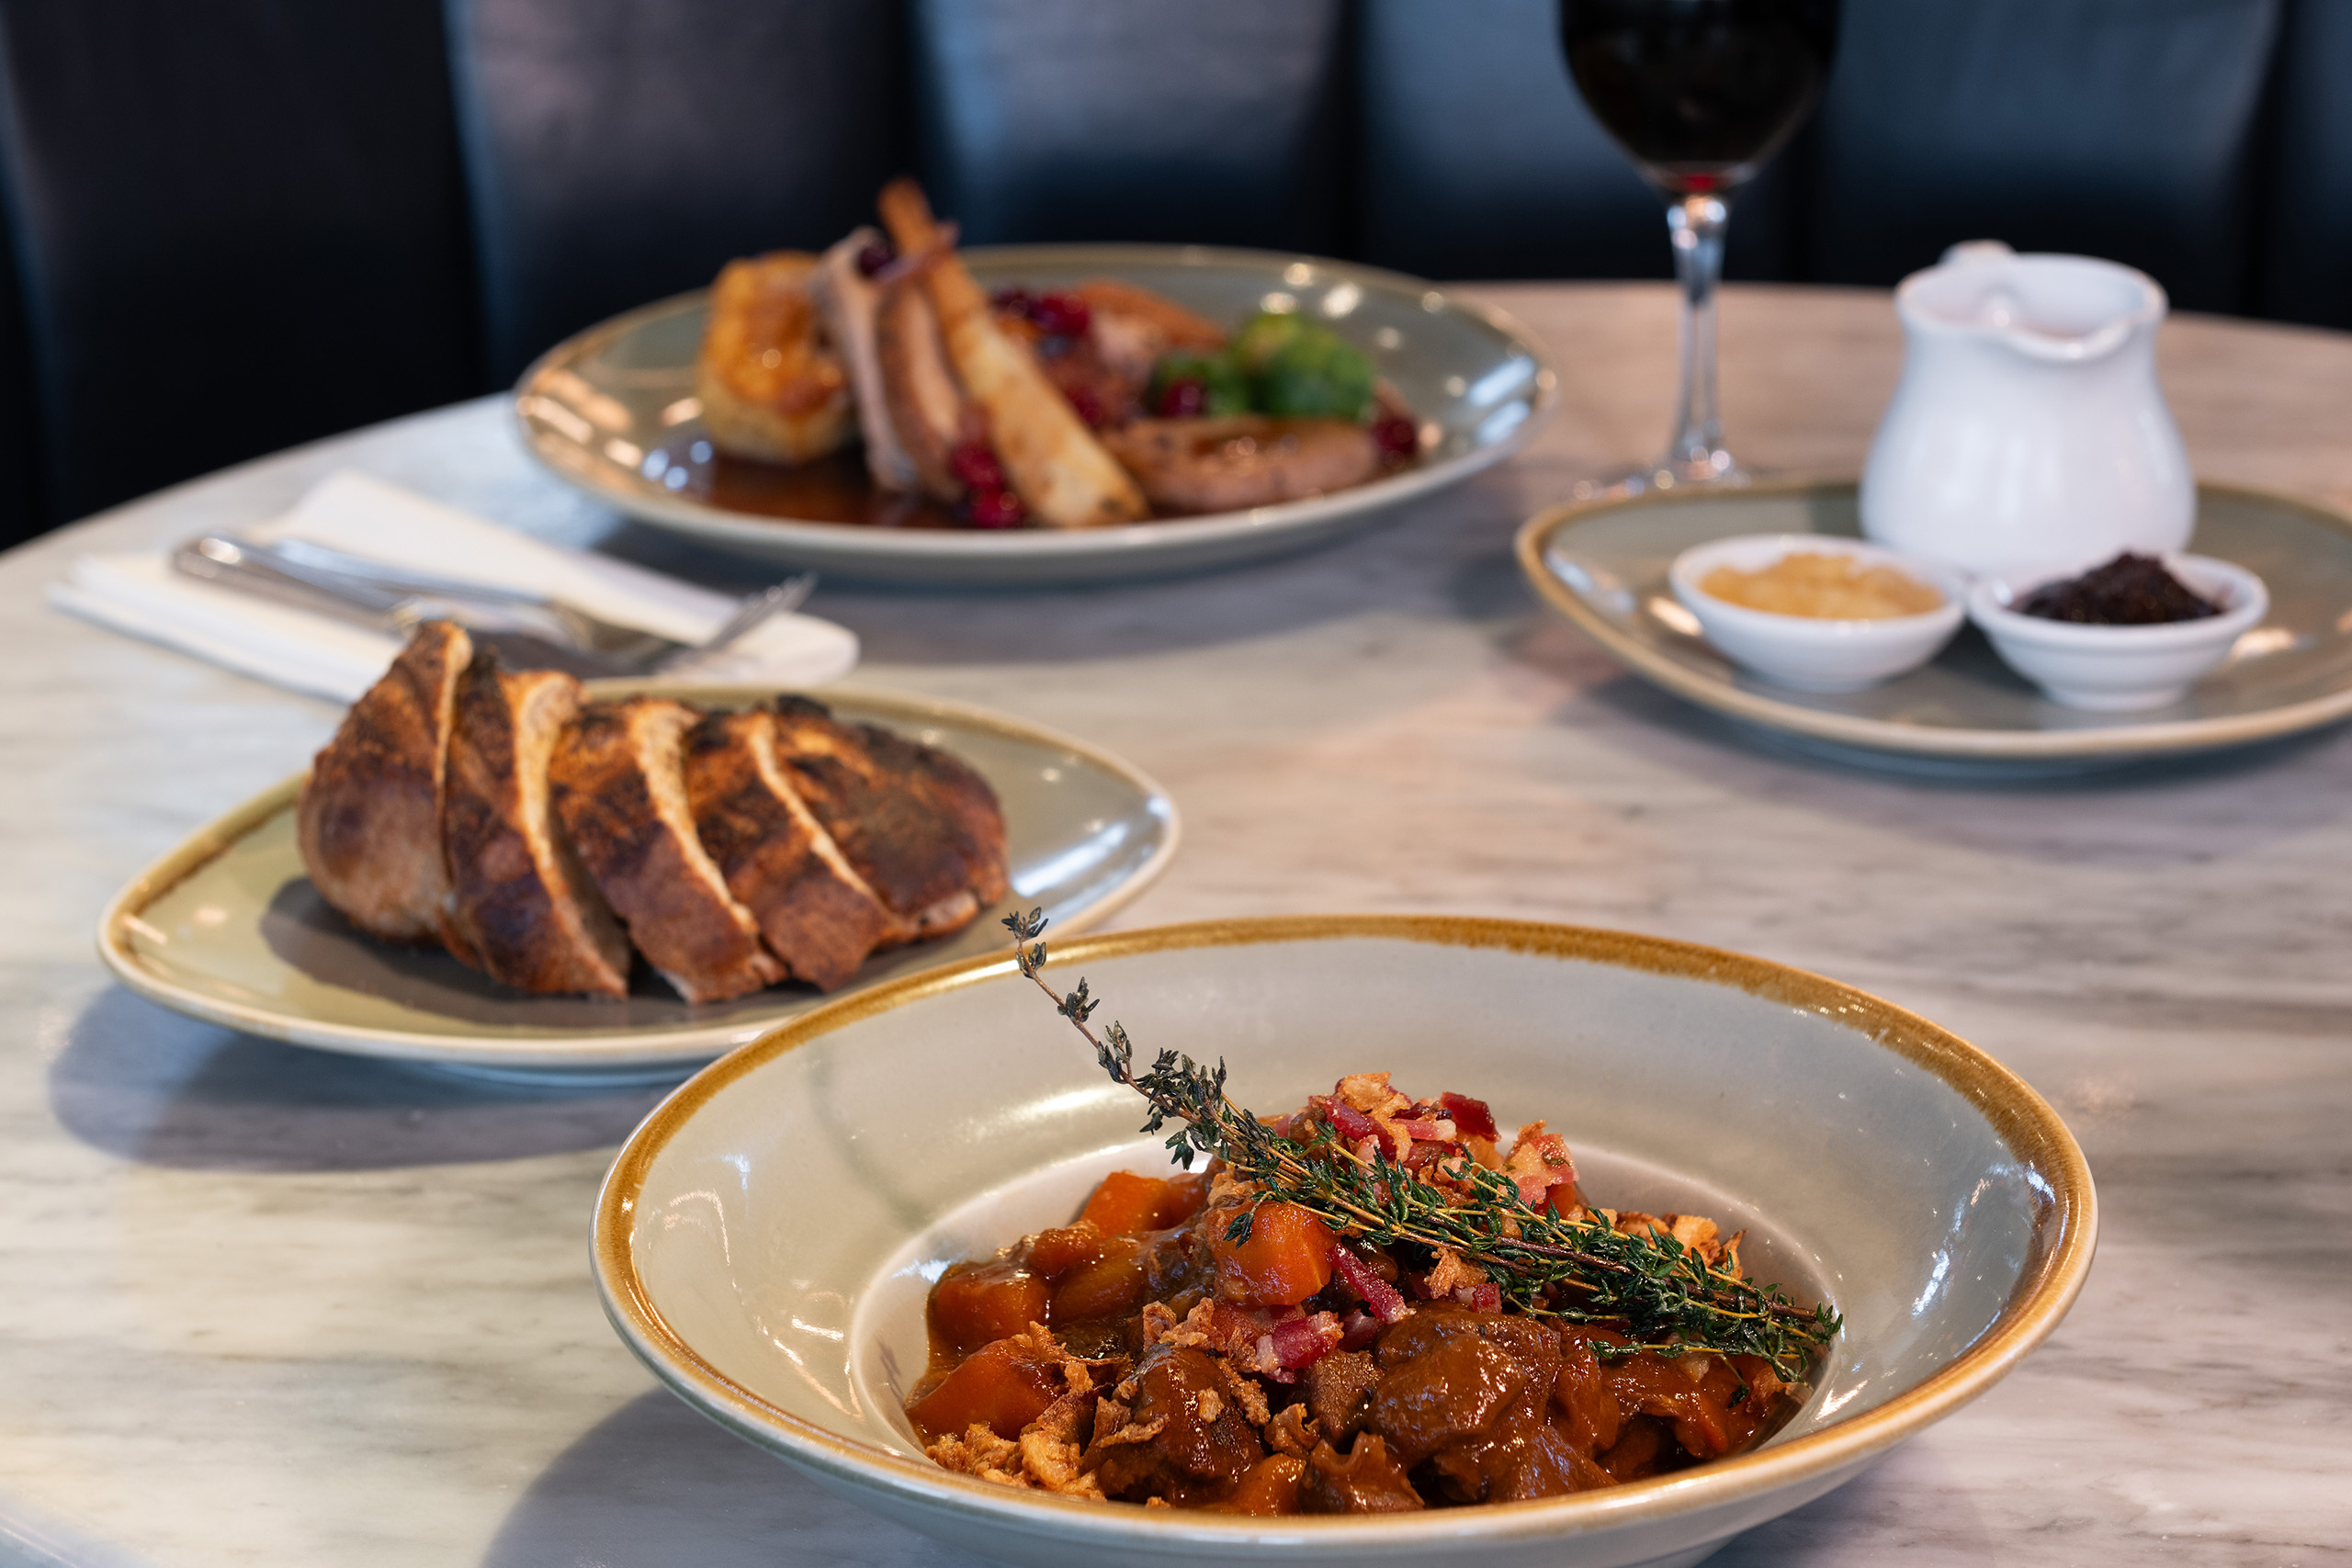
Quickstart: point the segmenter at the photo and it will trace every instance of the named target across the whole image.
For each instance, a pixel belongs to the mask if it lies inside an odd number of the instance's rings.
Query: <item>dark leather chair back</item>
[[[915,0],[912,32],[925,171],[937,209],[958,219],[967,241],[1150,241],[1248,244],[1328,251],[1344,245],[1345,179],[1340,156],[1342,6],[1336,0],[1187,0],[1180,5],[1103,4],[1102,0]]]
[[[775,248],[820,248],[871,215],[875,191],[906,164],[903,40],[898,7],[865,0],[448,0],[454,75],[473,202],[490,371],[496,383],[510,382],[532,357],[571,332],[630,306],[706,284],[728,258]]]
[[[0,6],[0,152],[42,420],[46,515],[61,521],[234,460],[465,395],[478,383],[462,199],[438,14],[410,0],[211,0],[195,6],[153,0],[74,0],[74,4]]]
[[[1568,74],[1559,41],[1556,0],[1363,0],[1358,65],[1362,123],[1359,244],[1365,258],[1403,270],[1443,278],[1663,276],[1672,271],[1662,204],[1583,105]],[[1789,180],[1776,166],[1737,197],[1725,271],[1736,278],[1780,279],[1789,276]]]
[[[2252,283],[2252,178],[2265,82],[2278,28],[2280,0],[1969,0],[1964,4],[1920,4],[1916,0],[1848,0],[1839,58],[1819,120],[1805,274],[1821,281],[1885,284],[1932,262],[1951,243],[1974,238],[2002,239],[2021,250],[2079,251],[2129,263],[2157,276],[2181,309],[2240,310]]]
[[[2342,0],[2293,0],[2277,58],[2275,149],[2257,193],[2267,198],[2269,218],[2259,236],[2266,254],[2254,307],[2266,316],[2338,328],[2352,327],[2352,6]]]

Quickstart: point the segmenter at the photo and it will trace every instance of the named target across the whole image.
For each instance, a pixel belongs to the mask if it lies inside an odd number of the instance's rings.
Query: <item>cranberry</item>
[[[1000,491],[1006,489],[1006,480],[1001,468],[993,451],[986,443],[974,441],[956,446],[950,454],[949,465],[957,479],[974,491]]]
[[[1190,418],[1201,416],[1206,406],[1207,389],[1204,382],[1195,378],[1182,378],[1170,381],[1162,389],[1156,412],[1162,418]]]
[[[1048,293],[1035,297],[1027,303],[1026,315],[1046,335],[1074,338],[1086,334],[1091,322],[1091,309],[1082,298],[1068,293]]]
[[[854,259],[854,265],[861,275],[869,278],[876,276],[897,258],[897,251],[887,239],[878,239],[861,247]]]
[[[1098,394],[1090,387],[1080,385],[1064,389],[1065,396],[1074,411],[1090,429],[1100,429],[1105,421],[1105,411]]]
[[[1391,415],[1382,418],[1372,426],[1372,434],[1382,455],[1390,460],[1400,460],[1416,455],[1419,446],[1419,433],[1413,422],[1403,417]]]
[[[1002,529],[1019,526],[1026,520],[1025,508],[1018,496],[1007,490],[975,491],[959,508],[964,520],[971,527],[982,529]]]

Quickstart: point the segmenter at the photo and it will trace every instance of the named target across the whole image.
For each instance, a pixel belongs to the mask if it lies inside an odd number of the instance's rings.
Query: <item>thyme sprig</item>
[[[1264,1196],[1304,1207],[1340,1236],[1380,1247],[1447,1248],[1479,1266],[1511,1307],[1527,1314],[1624,1333],[1632,1344],[1593,1341],[1595,1352],[1613,1357],[1639,1350],[1761,1356],[1787,1381],[1802,1381],[1816,1351],[1841,1329],[1841,1316],[1825,1303],[1809,1309],[1792,1303],[1780,1287],[1760,1285],[1668,1235],[1628,1235],[1582,1210],[1574,1218],[1529,1209],[1512,1179],[1466,1159],[1451,1162],[1446,1176],[1469,1190],[1451,1192],[1391,1161],[1378,1149],[1366,1160],[1324,1125],[1306,1140],[1282,1135],[1227,1096],[1225,1062],[1211,1069],[1175,1051],[1161,1050],[1147,1071],[1136,1073],[1133,1042],[1115,1021],[1098,1034],[1089,1022],[1100,1003],[1083,978],[1066,995],[1044,980],[1046,919],[1036,910],[1007,916],[1019,966],[1093,1047],[1099,1064],[1113,1079],[1136,1091],[1150,1107],[1145,1133],[1172,1130],[1165,1144],[1187,1169],[1196,1154],[1221,1157],[1236,1176],[1257,1184]],[[1229,1239],[1247,1240],[1251,1211],[1244,1210],[1227,1227]]]

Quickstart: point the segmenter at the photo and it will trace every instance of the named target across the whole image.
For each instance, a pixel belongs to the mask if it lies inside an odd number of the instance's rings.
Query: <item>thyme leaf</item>
[[[1144,1133],[1170,1132],[1165,1146],[1188,1169],[1196,1155],[1222,1158],[1236,1176],[1259,1185],[1264,1195],[1307,1210],[1341,1238],[1374,1246],[1449,1249],[1479,1266],[1510,1306],[1525,1314],[1624,1334],[1631,1344],[1591,1341],[1595,1352],[1609,1359],[1642,1351],[1758,1356],[1791,1382],[1803,1380],[1815,1355],[1842,1327],[1841,1316],[1826,1303],[1807,1308],[1664,1234],[1630,1236],[1581,1209],[1573,1217],[1528,1208],[1512,1179],[1465,1158],[1448,1162],[1445,1175],[1469,1191],[1450,1191],[1390,1161],[1382,1150],[1364,1159],[1324,1125],[1304,1139],[1280,1134],[1227,1095],[1227,1064],[1208,1066],[1164,1049],[1138,1074],[1134,1043],[1118,1021],[1097,1032],[1088,1022],[1101,1003],[1083,979],[1067,995],[1044,980],[1046,920],[1040,909],[1006,916],[1021,973],[1038,986],[1092,1047],[1105,1074],[1141,1095],[1148,1109]],[[1252,1211],[1245,1208],[1228,1225],[1229,1239],[1247,1240]]]

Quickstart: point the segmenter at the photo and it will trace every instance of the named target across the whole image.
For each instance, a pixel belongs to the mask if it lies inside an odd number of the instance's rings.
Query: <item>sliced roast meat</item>
[[[549,779],[557,811],[571,841],[639,952],[690,1003],[722,1000],[757,990],[785,978],[785,967],[763,945],[756,919],[730,893],[723,874],[699,840],[683,771],[682,739],[702,716],[680,702],[647,696],[584,707],[555,750]]]
[[[686,735],[683,773],[697,833],[734,897],[751,911],[769,948],[795,977],[830,991],[847,981],[875,947],[903,939],[906,929],[881,902],[809,809],[777,759],[775,715],[763,710],[708,714]]]
[[[448,886],[439,818],[458,684],[473,656],[467,631],[447,621],[422,625],[385,673],[349,710],[332,741],[316,757],[297,807],[297,843],[311,881],[327,902],[365,931],[388,941],[431,943],[438,941]]]
[[[534,992],[626,997],[631,955],[627,936],[563,835],[553,810],[548,780],[553,750],[581,701],[578,682],[551,670],[507,673],[488,655],[476,658],[459,683],[445,789],[442,839],[451,884],[443,935],[453,953],[500,982]]]

